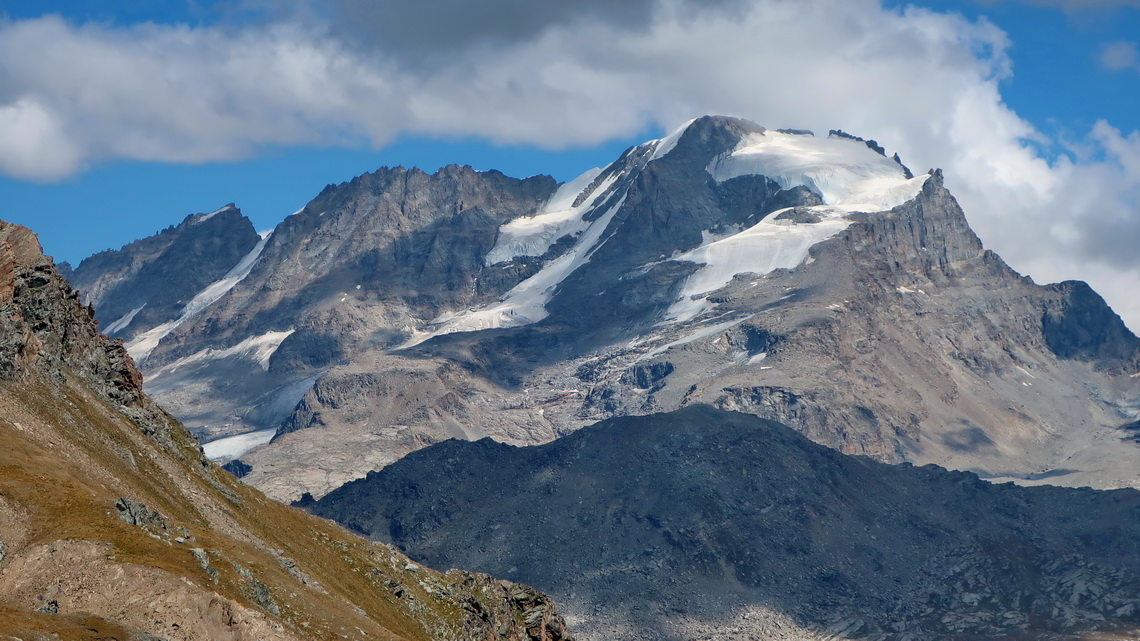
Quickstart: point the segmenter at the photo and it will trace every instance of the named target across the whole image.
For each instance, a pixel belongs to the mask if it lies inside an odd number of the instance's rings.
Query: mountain
[[[207,461],[193,436],[142,392],[142,377],[120,342],[99,334],[91,309],[59,274],[29,229],[0,221],[0,492],[0,634],[3,638],[145,641],[352,639],[500,639],[518,641],[569,639],[569,634],[549,598],[525,586],[457,570],[442,575],[412,562],[394,548],[365,541],[328,522],[279,504]],[[162,255],[157,243],[133,245],[141,254]]]
[[[629,149],[613,163],[562,185],[542,176],[519,180],[451,165],[430,176],[415,169],[384,169],[332,186],[281,224],[224,277],[206,286],[180,309],[177,323],[133,320],[123,335],[153,394],[206,441],[211,457],[234,458],[246,481],[280,500],[322,494],[423,446],[453,437],[526,445],[546,442],[607,417],[652,413],[702,403],[779,420],[823,445],[889,462],[935,463],[990,478],[1107,488],[1140,485],[1140,448],[1127,427],[1140,417],[1140,341],[1088,286],[1075,281],[1039,287],[983,248],[937,170],[916,176],[877,144],[837,130],[821,136],[723,117],[702,117],[659,139]],[[142,303],[121,303],[106,318]]]
[[[542,446],[516,447],[484,439],[474,442],[451,440],[420,450],[305,507],[375,539],[395,544],[430,567],[469,567],[531,583],[555,596],[582,639],[814,639],[859,638],[886,640],[1135,638],[1140,626],[1140,491],[994,485],[971,474],[931,466],[889,465],[817,445],[787,427],[758,417],[694,405],[670,413],[609,419]]]
[[[117,251],[108,250],[89,257],[73,269],[66,263],[60,266],[62,274],[83,294],[84,302],[95,306],[100,324],[108,336],[133,337],[140,326],[151,327],[176,320],[194,296],[223,277],[257,246],[260,239],[250,222],[234,205],[230,204],[214,212],[189,216],[179,225],[166,228],[154,236],[133,242]]]

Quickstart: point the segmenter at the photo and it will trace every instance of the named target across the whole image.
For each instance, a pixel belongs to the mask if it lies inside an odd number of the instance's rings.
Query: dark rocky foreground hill
[[[0,638],[29,640],[210,641],[332,639],[556,641],[570,636],[549,598],[525,586],[466,572],[440,574],[413,563],[390,546],[369,543],[328,522],[276,503],[206,460],[191,433],[142,393],[142,378],[121,344],[98,333],[91,311],[58,273],[30,230],[0,220]]]
[[[484,439],[476,442],[448,441],[424,449],[304,506],[377,540],[393,543],[432,568],[468,567],[530,583],[556,596],[582,639],[1036,639],[1133,638],[1140,633],[1140,491],[994,485],[971,474],[932,466],[889,465],[818,446],[780,423],[696,405],[670,413],[609,419],[542,446],[515,447]]]

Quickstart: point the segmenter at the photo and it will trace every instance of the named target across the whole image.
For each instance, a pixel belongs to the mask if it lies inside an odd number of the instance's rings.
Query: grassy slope
[[[125,638],[125,629],[94,616],[67,611],[91,602],[64,589],[58,600],[62,617],[33,612],[41,604],[34,598],[62,579],[50,572],[14,578],[12,569],[19,559],[79,541],[92,542],[104,548],[106,562],[75,571],[79,584],[113,584],[113,576],[124,568],[145,568],[157,597],[172,583],[191,583],[198,592],[213,593],[247,608],[246,617],[281,623],[281,638],[436,639],[447,627],[459,632],[467,614],[445,593],[467,577],[456,572],[443,576],[425,569],[409,569],[407,558],[392,549],[360,539],[335,525],[268,499],[201,458],[197,444],[180,425],[170,431],[176,446],[169,452],[141,433],[129,419],[78,384],[58,386],[34,377],[0,386],[0,497],[20,518],[8,526],[7,557],[0,565],[0,631],[9,634],[32,630],[55,633],[66,639]],[[146,605],[131,601],[136,617],[117,612],[94,613],[169,638],[202,638],[182,621],[173,633],[167,621],[147,622]],[[140,501],[167,518],[166,528],[132,526],[118,517],[114,503],[120,496]],[[259,605],[238,565],[266,586],[280,613],[278,617]],[[218,576],[216,586],[190,549],[205,549]],[[497,584],[485,580],[484,595],[494,601]],[[292,574],[280,559],[293,559],[298,575]]]

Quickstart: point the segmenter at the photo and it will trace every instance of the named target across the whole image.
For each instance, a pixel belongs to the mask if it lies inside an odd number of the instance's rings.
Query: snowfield
[[[791,269],[801,264],[807,257],[812,246],[841,232],[851,224],[845,211],[827,206],[809,208],[821,218],[820,222],[799,224],[786,220],[774,220],[783,210],[774,212],[760,222],[741,232],[722,239],[713,241],[673,257],[677,261],[688,261],[705,265],[686,280],[679,299],[666,312],[666,322],[682,322],[691,320],[713,306],[706,299],[699,297],[727,285],[735,275],[743,273],[767,274],[777,269]]]
[[[818,222],[800,223],[777,218],[787,209],[774,212],[750,228],[725,238],[711,240],[672,259],[705,265],[687,279],[680,297],[666,313],[666,322],[683,322],[693,319],[713,306],[701,296],[727,285],[735,275],[744,273],[767,274],[777,269],[793,269],[805,261],[811,247],[838,234],[850,225],[847,215],[853,212],[872,212],[892,209],[916,197],[930,175],[926,174],[908,179],[899,163],[872,150],[861,141],[839,137],[817,138],[811,135],[767,131],[747,136],[733,152],[712,162],[706,169],[716,181],[722,182],[746,175],[763,175],[777,182],[784,190],[803,185],[820,196],[825,205],[806,208],[820,217]]]
[[[803,134],[789,134],[771,131],[760,134],[750,134],[730,155],[714,160],[706,170],[719,182],[746,175],[764,175],[777,182],[784,190],[803,185],[820,196],[826,204],[854,211],[884,211],[905,203],[919,193],[928,175],[907,179],[898,163],[874,151],[858,140],[832,136],[824,138]]]
[[[584,231],[590,224],[582,218],[594,205],[598,198],[607,192],[618,176],[612,176],[602,183],[577,207],[572,206],[574,202],[603,170],[594,168],[560,187],[543,208],[533,216],[524,216],[511,221],[501,227],[495,247],[489,252],[484,261],[487,266],[509,261],[520,256],[541,256],[560,238],[567,235],[576,235]]]
[[[217,350],[209,348],[180,359],[162,367],[150,375],[149,379],[152,383],[184,366],[196,363],[216,361],[232,357],[240,357],[257,363],[262,369],[267,371],[269,366],[269,360],[284,340],[294,333],[295,329],[284,331],[271,331],[261,335],[248,338],[229,348]]]

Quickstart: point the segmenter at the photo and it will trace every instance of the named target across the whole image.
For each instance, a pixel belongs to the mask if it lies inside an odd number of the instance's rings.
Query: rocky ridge
[[[32,231],[0,221],[0,440],[5,444],[0,454],[0,634],[27,639],[197,640],[202,639],[491,639],[545,641],[571,638],[553,604],[544,595],[521,585],[459,570],[441,574],[413,563],[393,548],[364,541],[323,520],[312,518],[268,499],[206,460],[192,435],[141,392],[142,380],[122,344],[98,333],[92,313],[42,253]]]
[[[177,318],[185,305],[198,293],[221,278],[257,245],[259,237],[252,225],[236,206],[230,204],[214,212],[189,215],[179,225],[166,228],[153,236],[135,241],[118,250],[100,252],[85,259],[74,269],[66,263],[60,265],[60,271],[83,295],[84,302],[95,307],[100,325],[105,334],[130,340],[143,330]]]
[[[609,419],[546,445],[519,448],[491,441],[449,441],[426,448],[304,506],[377,540],[394,543],[428,566],[471,567],[533,583],[558,598],[582,639],[624,639],[1078,639],[1096,631],[1126,639],[1140,631],[1140,550],[1140,492],[1131,489],[1110,491],[990,484],[974,475],[931,466],[887,465],[818,446],[783,425],[748,415],[694,405],[671,413]]]

